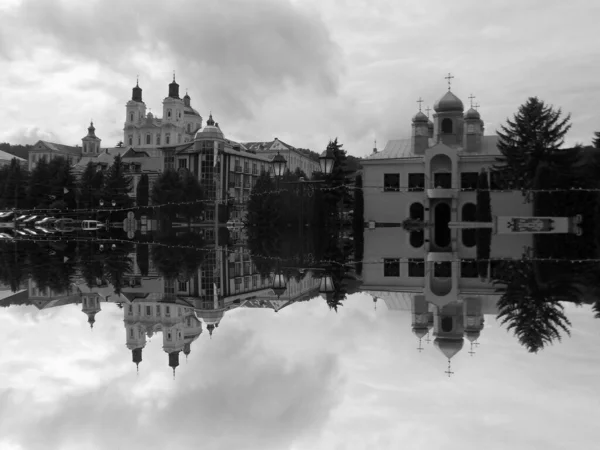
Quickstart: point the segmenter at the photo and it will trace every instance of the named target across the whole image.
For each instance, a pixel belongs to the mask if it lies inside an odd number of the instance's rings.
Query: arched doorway
[[[449,226],[448,226],[451,219],[451,210],[450,206],[446,203],[439,203],[435,208],[435,242],[437,247],[444,248],[449,247],[451,239],[451,235]]]

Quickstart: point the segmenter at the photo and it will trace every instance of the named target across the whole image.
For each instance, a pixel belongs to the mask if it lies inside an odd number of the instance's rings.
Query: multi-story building
[[[412,138],[389,141],[382,152],[375,151],[363,161],[363,174],[366,228],[364,242],[363,288],[369,291],[403,293],[409,300],[418,326],[429,324],[433,326],[436,345],[449,359],[462,348],[464,335],[472,324],[477,329],[479,321],[470,317],[471,306],[498,297],[490,279],[480,279],[476,267],[475,230],[450,227],[449,222],[473,221],[476,202],[475,188],[479,171],[492,167],[500,153],[497,147],[497,136],[485,136],[480,113],[471,107],[465,114],[462,101],[449,90],[434,105],[433,123],[420,111],[412,118]],[[532,204],[523,201],[522,193],[503,190],[502,181],[491,175],[491,204],[494,215],[532,216]],[[520,258],[533,241],[530,234],[499,234],[492,237],[491,258]],[[401,225],[406,218],[417,219],[428,225],[419,230],[405,231]]]
[[[298,169],[302,170],[309,178],[316,172],[320,171],[319,161],[311,158],[296,148],[276,138],[272,141],[268,142],[253,142],[243,143],[248,150],[253,151],[260,155],[273,159],[279,153],[286,159],[287,163],[286,167],[290,172],[294,172]]]

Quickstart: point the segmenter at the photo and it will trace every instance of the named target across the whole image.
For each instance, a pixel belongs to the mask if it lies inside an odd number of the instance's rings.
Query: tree
[[[117,148],[122,148],[124,145],[123,141],[119,141],[116,145]]]
[[[177,213],[179,206],[172,203],[181,203],[185,196],[183,190],[183,186],[180,178],[177,172],[173,170],[167,170],[160,175],[153,185],[151,194],[152,204],[155,205],[161,205],[161,211],[169,215],[174,215]]]
[[[494,284],[500,286],[497,291],[503,293],[498,303],[499,312],[497,318],[511,330],[520,342],[529,352],[536,353],[555,340],[561,341],[563,331],[569,336],[571,323],[565,315],[560,301],[567,301],[578,303],[581,291],[572,285],[561,280],[552,281],[542,286],[536,279],[533,261],[508,261],[500,265],[496,273]]]
[[[104,181],[104,185],[102,191],[105,201],[115,201],[117,207],[128,207],[132,205],[132,200],[129,194],[132,190],[132,178],[124,173],[124,167],[121,155],[116,155],[112,164],[109,169]]]
[[[31,171],[27,191],[28,203],[31,207],[40,208],[48,208],[51,201],[50,194],[50,187],[51,177],[48,162],[44,159],[38,161],[34,169]]]
[[[498,148],[503,156],[496,159],[499,165],[494,167],[495,171],[499,172],[507,178],[512,178],[516,187],[521,188],[532,188],[537,169],[540,164],[545,164],[564,170],[578,158],[577,151],[560,151],[559,149],[564,143],[564,138],[570,128],[570,114],[561,120],[562,112],[560,108],[556,111],[551,106],[547,105],[536,97],[530,97],[525,104],[521,105],[513,120],[507,119],[507,125],[502,125],[501,130],[496,132],[499,137]]]
[[[67,159],[63,157],[55,157],[48,164],[48,169],[50,180],[49,192],[48,193],[52,201],[50,207],[56,207],[60,205],[59,209],[72,208],[76,206],[75,195],[76,180],[71,165]]]
[[[594,136],[595,136],[593,140],[592,141],[593,146],[596,148],[600,148],[600,132],[594,132]]]
[[[0,181],[0,182],[4,181],[4,188],[2,194],[1,202],[3,207],[10,208],[20,208],[27,207],[27,195],[26,190],[28,179],[28,172],[22,168],[16,158],[12,158],[5,175]]]
[[[141,176],[136,189],[136,196],[137,206],[143,207],[148,206],[149,198],[149,182],[148,175],[144,173]]]
[[[190,202],[182,206],[181,210],[188,220],[190,222],[201,215],[204,209],[204,204],[202,203],[203,195],[202,189],[198,180],[193,174],[188,172],[183,177],[181,183],[183,191],[183,202]]]
[[[81,176],[77,185],[80,196],[80,206],[83,208],[94,208],[98,206],[102,194],[102,190],[104,183],[104,173],[97,170],[92,162],[89,162]]]

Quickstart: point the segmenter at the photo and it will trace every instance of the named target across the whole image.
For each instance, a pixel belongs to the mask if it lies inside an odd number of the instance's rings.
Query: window
[[[462,208],[462,222],[474,222],[476,219],[476,205],[473,203],[465,203]],[[470,229],[462,229],[462,239],[463,245],[469,248],[476,246],[476,230],[472,228]]]
[[[461,278],[478,278],[477,264],[475,259],[470,259],[466,260],[461,260]]]
[[[250,286],[250,277],[245,277],[244,280],[244,289],[248,289]]]
[[[258,281],[258,275],[254,275],[252,278],[252,285],[254,288],[257,287]]]
[[[256,175],[258,173],[257,170],[257,165],[258,164],[254,163],[252,165],[252,174]]]
[[[156,305],[156,315],[159,316],[160,316],[161,312],[161,308],[160,305]]]
[[[133,122],[134,120],[134,114],[132,111],[130,114],[130,122]]]
[[[128,314],[131,315],[133,314],[133,307],[134,306],[130,305],[128,307]]]
[[[423,259],[409,259],[408,264],[408,277],[425,277],[425,264]]]
[[[409,192],[423,191],[425,186],[425,175],[422,173],[409,173],[408,178],[408,187]]]
[[[384,191],[387,192],[396,192],[400,191],[400,175],[398,174],[384,174]]]
[[[384,259],[384,277],[400,277],[400,259],[396,258],[391,258],[389,259]]]
[[[171,119],[170,118],[172,117],[172,113],[171,109],[168,109],[167,112],[167,118]]]
[[[249,163],[248,161],[244,161],[244,171],[245,173],[249,173]]]
[[[178,168],[187,168],[187,160],[185,159],[179,159],[178,164]]]
[[[448,278],[451,276],[452,272],[451,262],[447,261],[442,261],[444,262],[436,262],[434,265],[434,277],[443,278]]]
[[[464,190],[475,190],[477,187],[478,173],[476,172],[465,172],[461,173],[461,189]]]
[[[442,133],[447,134],[451,134],[453,131],[453,127],[452,120],[448,118],[444,118],[442,121],[441,125],[441,129]]]
[[[146,314],[147,316],[151,316],[152,315],[151,306],[146,306]]]
[[[157,134],[156,137],[156,143],[157,147],[159,145],[161,145],[161,138],[160,134]]]
[[[142,136],[138,135],[138,146],[142,145],[141,144],[141,137]]]
[[[166,315],[169,316],[170,316],[170,306],[166,306],[165,311]]]
[[[178,291],[183,292],[183,291],[187,291],[187,282],[179,282],[178,285]]]
[[[437,189],[450,189],[452,184],[452,174],[449,172],[438,172],[434,174],[434,187]]]
[[[187,132],[190,133],[191,133],[191,125],[189,122],[187,125]]]
[[[167,334],[167,340],[170,341],[172,340],[172,334],[173,333],[169,332]]]
[[[424,205],[418,202],[415,202],[410,205],[409,211],[409,215],[411,219],[425,220],[424,219]]]
[[[168,133],[166,133],[165,138],[165,144],[168,145],[170,144],[170,134]]]
[[[133,135],[129,135],[128,140],[128,145],[131,146],[133,145]]]
[[[134,338],[134,329],[132,328],[130,328],[130,338]]]
[[[152,135],[148,134],[146,136],[146,145],[150,145],[151,143],[151,136]]]

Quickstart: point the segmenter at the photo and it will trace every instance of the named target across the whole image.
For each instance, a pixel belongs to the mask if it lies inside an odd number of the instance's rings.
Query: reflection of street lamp
[[[319,289],[319,293],[324,295],[328,297],[335,292],[335,288],[332,276],[328,273],[325,273],[321,278]]]
[[[274,273],[272,280],[271,287],[273,291],[278,298],[286,291],[287,287],[287,283],[285,277],[282,272],[277,272],[279,273]]]
[[[319,158],[319,162],[321,170],[326,176],[332,173],[333,168],[335,161],[335,157],[332,149],[328,148],[321,154]]]

